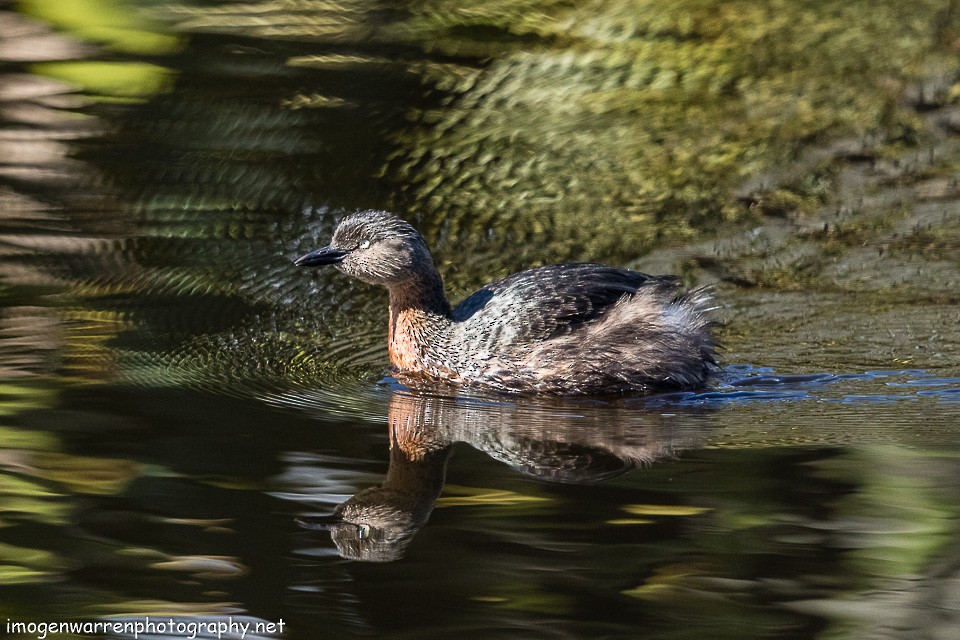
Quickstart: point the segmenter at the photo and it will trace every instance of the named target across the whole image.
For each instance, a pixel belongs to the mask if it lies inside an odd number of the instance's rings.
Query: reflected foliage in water
[[[921,135],[926,126],[898,100],[897,90],[931,72],[950,74],[957,68],[944,44],[955,35],[954,15],[941,2],[852,4],[843,2],[625,2],[609,0],[598,2],[399,3],[393,12],[371,2],[274,3],[171,9],[168,13],[181,30],[277,40],[304,53],[287,58],[293,69],[315,75],[317,91],[291,94],[289,105],[330,119],[330,129],[351,131],[350,158],[369,162],[361,175],[375,176],[387,203],[442,227],[435,232],[479,252],[472,231],[491,229],[497,250],[548,237],[550,243],[525,259],[556,260],[591,254],[631,260],[654,242],[745,215],[727,196],[732,188],[791,159],[812,140],[838,135],[896,137]],[[387,149],[364,144],[365,129],[337,126],[364,113],[375,115],[372,140],[391,143]],[[817,184],[788,188],[780,197],[817,201]],[[377,81],[370,85],[342,80],[360,75]]]

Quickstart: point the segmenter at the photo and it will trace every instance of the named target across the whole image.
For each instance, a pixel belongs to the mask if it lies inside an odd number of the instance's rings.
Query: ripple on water
[[[384,337],[379,330],[355,331],[346,339],[322,330],[272,333],[259,326],[252,326],[249,330],[185,337],[179,346],[159,351],[132,349],[124,351],[119,356],[124,365],[122,377],[127,383],[145,387],[170,386],[243,398],[256,397],[269,404],[302,410],[323,419],[383,420],[389,391],[378,386],[375,381],[381,376],[385,358]]]
[[[734,365],[725,368],[718,378],[717,390],[708,393],[692,394],[680,400],[684,402],[760,400],[779,399],[806,399],[828,402],[861,403],[891,403],[914,400],[929,396],[952,397],[959,391],[960,378],[946,377],[937,377],[932,373],[918,369],[898,370],[877,370],[860,373],[824,373],[797,375],[777,375],[768,368],[755,368],[748,365]],[[889,387],[923,389],[911,394],[887,392]],[[750,387],[762,387],[763,391],[742,391]]]

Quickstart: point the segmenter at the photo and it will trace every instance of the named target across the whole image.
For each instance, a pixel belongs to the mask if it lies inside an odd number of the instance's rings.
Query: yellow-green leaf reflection
[[[680,587],[683,580],[689,577],[697,575],[702,572],[698,568],[688,564],[675,564],[661,567],[643,583],[631,589],[624,591],[624,595],[642,599],[659,599],[665,597],[672,591]]]
[[[692,516],[702,514],[712,510],[705,507],[699,507],[679,505],[663,505],[641,504],[636,504],[632,505],[626,505],[621,508],[631,515],[644,516]]]
[[[144,98],[162,91],[168,87],[172,77],[170,70],[158,65],[138,62],[68,61],[60,62],[38,63],[32,66],[32,71],[41,75],[67,82],[95,95],[116,98]]]
[[[39,484],[35,480],[18,477],[14,475],[0,474],[0,496],[12,496],[34,498],[44,498],[59,497],[61,494]],[[4,503],[4,510],[9,510],[9,505]]]
[[[0,426],[0,449],[7,451],[14,449],[23,450],[48,450],[56,447],[58,443],[54,436],[46,432],[29,431],[10,427]],[[13,412],[6,403],[0,403],[0,416],[7,411]],[[4,458],[0,455],[0,465]]]
[[[4,564],[0,561],[0,585],[28,584],[43,580],[49,576],[46,572],[35,570],[20,566]]]
[[[40,453],[33,458],[39,473],[45,478],[56,482],[74,493],[112,495],[120,492],[137,476],[140,469],[138,465],[130,461],[107,458],[88,457],[55,453]]]
[[[15,414],[19,412],[35,408],[43,407],[53,400],[55,393],[38,385],[20,384],[5,381],[0,383],[0,416],[5,416]],[[27,436],[18,431],[0,430],[0,446],[7,448],[15,446],[6,439],[15,436],[19,439]]]
[[[137,10],[124,0],[21,0],[18,7],[22,13],[50,24],[80,38],[102,44],[111,49],[136,54],[157,55],[171,53],[180,48],[180,42],[177,37],[160,32],[160,24],[149,17],[145,12]]]
[[[520,611],[527,613],[535,613],[555,615],[561,615],[573,611],[576,606],[576,600],[570,596],[546,591],[538,584],[534,582],[518,582],[511,586],[505,594],[480,594],[470,597],[472,601],[507,610]]]
[[[646,525],[654,523],[655,521],[650,519],[636,518],[619,518],[615,519],[612,519],[605,521],[609,524],[619,526]]]
[[[448,485],[445,490],[446,494],[435,502],[437,507],[494,505],[505,506],[512,506],[550,503],[550,499],[545,497],[525,495],[506,490],[493,490],[477,488],[453,486]]]
[[[129,600],[103,604],[91,604],[86,607],[86,611],[92,615],[113,616],[158,616],[162,615],[183,616],[196,616],[220,614],[230,606],[228,603],[212,602],[177,602],[161,600]]]
[[[840,503],[846,517],[837,525],[844,537],[855,541],[846,559],[864,575],[900,579],[921,574],[929,563],[948,549],[958,516],[956,496],[947,493],[929,478],[939,473],[948,473],[952,467],[949,455],[944,457],[942,462],[912,450],[899,447],[874,446],[856,450],[848,459],[846,467],[842,469],[838,463],[821,463],[820,469],[823,474],[849,474],[851,469],[859,471],[858,493],[845,497]]]
[[[0,543],[0,585],[4,585],[35,582],[49,577],[65,569],[66,565],[64,561],[51,552],[2,543]]]

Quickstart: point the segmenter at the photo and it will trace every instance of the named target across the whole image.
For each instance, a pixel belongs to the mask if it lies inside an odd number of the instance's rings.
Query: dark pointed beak
[[[327,246],[313,251],[297,258],[294,262],[295,266],[308,266],[312,267],[317,266],[332,265],[340,262],[347,256],[348,252],[331,246]]]
[[[305,517],[296,519],[296,523],[304,529],[311,530],[329,530],[335,526],[344,522],[340,516],[336,514],[331,514],[327,515]]]

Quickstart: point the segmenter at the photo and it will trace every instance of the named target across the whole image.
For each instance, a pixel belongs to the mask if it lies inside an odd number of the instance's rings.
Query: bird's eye
[[[358,249],[364,249],[369,248],[370,244],[369,240],[364,240],[358,244]]]

